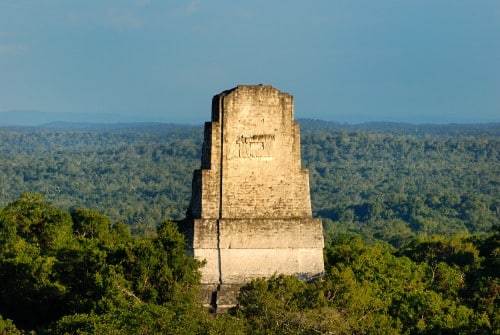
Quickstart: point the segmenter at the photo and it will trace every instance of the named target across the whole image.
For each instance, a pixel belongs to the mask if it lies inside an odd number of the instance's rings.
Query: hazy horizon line
[[[146,115],[137,116],[123,113],[109,112],[91,112],[87,113],[81,112],[52,112],[32,110],[8,110],[6,111],[0,111],[0,126],[41,126],[46,124],[59,122],[64,123],[110,124],[137,123],[156,123],[165,124],[198,125],[210,120],[206,119],[193,120],[192,118],[177,118]],[[491,124],[500,123],[500,120],[488,119],[479,120],[469,119],[443,120],[436,119],[434,120],[411,120],[407,118],[403,119],[386,118],[382,117],[376,119],[371,117],[355,115],[350,117],[343,115],[336,118],[307,117],[301,116],[295,117],[296,120],[307,120],[352,125],[370,123],[386,123],[416,125],[437,124],[437,125],[456,124]]]

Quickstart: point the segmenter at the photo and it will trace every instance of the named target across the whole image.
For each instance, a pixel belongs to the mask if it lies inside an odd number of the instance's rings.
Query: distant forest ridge
[[[302,128],[309,129],[336,130],[359,131],[357,130],[372,131],[403,135],[433,135],[456,136],[479,136],[483,135],[494,136],[500,136],[500,122],[480,123],[473,123],[469,124],[455,123],[444,124],[430,123],[417,124],[393,122],[368,122],[356,124],[341,123],[328,121],[308,119],[298,119],[299,123],[301,124]]]
[[[90,122],[99,124],[100,123],[109,123],[126,122],[128,123],[150,121],[147,117],[142,116],[131,116],[112,113],[74,113],[52,112],[28,111],[5,111],[0,113],[0,126],[37,126],[47,124],[53,122],[76,123],[86,123]]]
[[[500,122],[478,123],[451,123],[447,124],[429,123],[415,124],[411,123],[389,122],[367,122],[354,124],[305,118],[297,120],[300,124],[303,131],[310,131],[321,130],[368,131],[402,135],[411,135],[420,136],[425,135],[448,136],[479,136],[483,135],[492,136],[500,136]],[[128,122],[126,119],[122,122],[72,122],[62,121],[48,122],[37,125],[11,125],[0,120],[0,129],[23,130],[29,131],[35,129],[70,130],[95,131],[106,131],[157,130],[190,129],[202,128],[202,124],[198,125],[175,123],[151,122]],[[1,113],[2,116],[7,113]]]

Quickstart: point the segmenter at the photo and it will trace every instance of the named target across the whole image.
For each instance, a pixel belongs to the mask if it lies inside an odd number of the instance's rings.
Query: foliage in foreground
[[[400,253],[382,245],[366,246],[358,236],[346,236],[326,248],[326,272],[323,279],[312,283],[305,283],[294,277],[279,276],[266,280],[256,280],[242,288],[238,306],[230,313],[245,321],[250,334],[315,334],[324,333],[347,334],[500,334],[499,304],[497,296],[500,286],[498,267],[499,235],[498,230],[480,238],[468,236],[449,239],[437,237],[417,241]]]
[[[42,334],[319,334],[500,334],[499,300],[500,282],[499,276],[500,230],[498,226],[488,234],[459,236],[448,238],[438,236],[416,239],[400,250],[379,243],[368,247],[357,235],[336,236],[325,248],[326,273],[322,279],[308,283],[291,276],[276,276],[267,280],[257,279],[242,288],[237,306],[228,314],[214,318],[206,314],[196,301],[199,264],[185,254],[183,237],[174,223],[164,222],[153,237],[132,237],[125,225],[111,222],[106,216],[92,210],[78,209],[66,212],[46,203],[40,195],[26,194],[0,211],[0,333],[21,334],[32,331]]]
[[[94,211],[77,208],[71,212],[63,211],[45,203],[40,195],[25,194],[22,198],[8,205],[0,213],[0,314],[7,320],[12,320],[19,329],[36,331],[49,334],[100,333],[169,333],[163,330],[168,327],[171,333],[178,333],[175,329],[196,329],[202,327],[203,320],[192,315],[203,314],[196,302],[196,288],[199,280],[198,263],[185,254],[183,236],[178,232],[175,224],[166,222],[159,227],[156,236],[149,238],[132,237],[124,224],[111,224],[108,218]],[[4,328],[12,327],[11,321],[6,321]]]

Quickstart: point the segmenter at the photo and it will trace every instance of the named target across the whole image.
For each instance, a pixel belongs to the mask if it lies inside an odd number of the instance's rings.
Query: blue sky
[[[0,0],[0,112],[18,110],[70,113],[115,113],[144,120],[186,123],[201,123],[209,119],[211,98],[215,94],[240,84],[270,84],[295,96],[295,116],[351,123],[367,121],[442,122],[479,122],[500,121],[500,0],[281,0],[221,1],[183,0]]]

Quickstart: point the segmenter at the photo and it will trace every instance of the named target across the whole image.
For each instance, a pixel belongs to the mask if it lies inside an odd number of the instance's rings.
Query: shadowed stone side
[[[300,151],[300,132],[298,123],[293,120],[293,97],[270,86],[262,85],[242,85],[216,95],[212,102],[212,121],[205,124],[201,169],[194,171],[192,196],[187,215],[189,241],[195,258],[207,261],[202,270],[202,287],[200,298],[207,307],[219,312],[235,304],[239,287],[255,278],[266,277],[281,273],[298,275],[304,278],[314,277],[323,272],[323,240],[321,220],[312,218],[308,171],[301,168]]]

